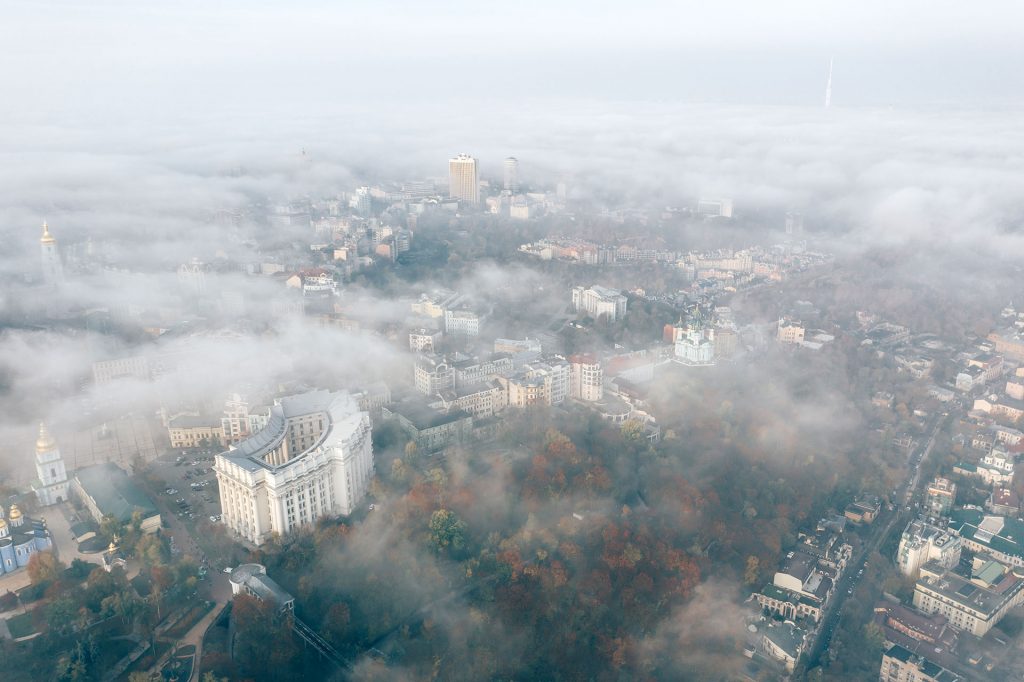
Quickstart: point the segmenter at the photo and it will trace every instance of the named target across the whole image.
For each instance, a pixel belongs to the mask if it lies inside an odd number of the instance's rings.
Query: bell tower
[[[33,484],[34,491],[41,506],[56,504],[67,500],[69,484],[65,464],[55,440],[49,432],[44,423],[40,423],[39,434],[36,443],[36,461],[37,479]]]

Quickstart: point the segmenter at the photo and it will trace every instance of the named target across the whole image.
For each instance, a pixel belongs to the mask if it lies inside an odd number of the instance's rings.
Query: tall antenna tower
[[[824,104],[824,108],[829,108],[831,103],[832,77],[833,60],[834,59],[830,58],[830,62],[827,82],[825,91]]]

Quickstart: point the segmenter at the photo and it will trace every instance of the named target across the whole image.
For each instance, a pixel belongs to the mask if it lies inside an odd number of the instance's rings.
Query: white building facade
[[[595,318],[605,315],[611,323],[626,314],[627,299],[620,291],[595,285],[589,288],[579,286],[572,288],[572,303],[575,310],[585,312]]]
[[[271,410],[267,427],[216,458],[215,467],[220,488],[223,522],[238,535],[256,545],[262,544],[275,534],[285,535],[300,526],[312,524],[321,516],[350,514],[366,495],[373,473],[373,456],[368,413],[359,409],[356,399],[344,392],[334,393],[320,390],[283,398]]]

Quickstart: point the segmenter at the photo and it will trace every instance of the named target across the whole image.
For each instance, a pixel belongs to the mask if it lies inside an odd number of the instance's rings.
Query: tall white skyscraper
[[[44,283],[50,286],[57,286],[63,282],[63,270],[57,246],[56,240],[49,231],[47,223],[43,222],[43,233],[40,242],[41,255],[42,275]]]
[[[449,161],[449,196],[466,202],[475,205],[479,203],[479,185],[477,160],[467,154],[460,154]]]
[[[833,61],[830,57],[829,69],[824,99],[824,104],[825,108],[830,108],[831,103],[832,83],[832,79]]]
[[[504,183],[503,188],[508,191],[512,192],[513,194],[518,193],[519,189],[518,168],[518,160],[514,157],[507,157],[504,162]]]

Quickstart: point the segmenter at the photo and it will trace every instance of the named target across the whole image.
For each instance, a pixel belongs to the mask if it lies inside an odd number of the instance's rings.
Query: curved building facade
[[[369,414],[360,409],[355,398],[344,392],[315,391],[281,399],[271,410],[267,427],[216,457],[215,465],[220,491],[223,522],[238,535],[255,544],[262,544],[274,534],[285,535],[300,526],[312,523],[324,515],[349,515],[366,495],[374,471]]]

